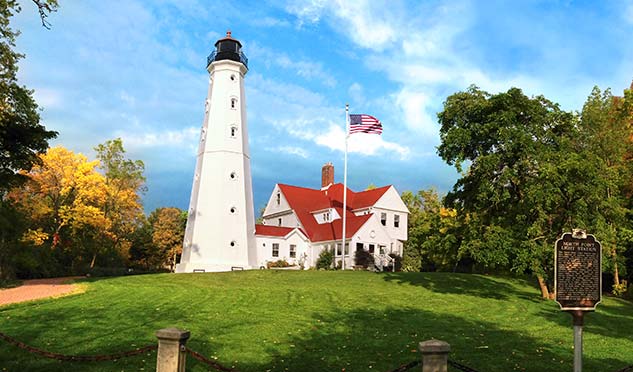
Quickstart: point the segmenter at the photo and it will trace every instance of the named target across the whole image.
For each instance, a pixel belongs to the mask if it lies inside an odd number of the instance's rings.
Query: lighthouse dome
[[[227,36],[215,42],[215,50],[208,57],[207,62],[207,66],[215,61],[226,60],[230,60],[238,62],[243,63],[245,67],[248,67],[248,60],[245,55],[241,49],[242,47],[241,42],[231,36],[231,31],[227,31],[226,35]]]

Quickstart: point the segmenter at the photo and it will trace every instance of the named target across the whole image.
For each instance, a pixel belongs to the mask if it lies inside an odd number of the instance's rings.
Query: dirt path
[[[71,293],[79,289],[79,286],[75,284],[64,284],[70,281],[82,277],[63,277],[61,278],[37,279],[23,281],[23,285],[18,287],[0,290],[0,306],[8,304],[27,301],[44,298],[60,296],[62,295]]]

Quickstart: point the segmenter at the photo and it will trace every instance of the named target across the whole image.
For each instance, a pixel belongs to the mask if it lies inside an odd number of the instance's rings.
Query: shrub
[[[329,270],[332,268],[333,258],[333,252],[329,250],[323,250],[319,255],[316,265],[317,269],[320,269]]]
[[[282,259],[275,261],[271,261],[267,262],[267,267],[270,268],[279,268],[288,267],[290,266],[288,262],[284,259]]]
[[[374,260],[373,255],[367,251],[364,250],[364,249],[360,249],[355,251],[355,265],[357,266],[361,266],[365,268],[366,268],[371,264],[373,264]]]
[[[612,292],[614,296],[620,297],[624,297],[627,293],[628,284],[626,280],[624,280],[619,284],[614,284],[612,288]]]

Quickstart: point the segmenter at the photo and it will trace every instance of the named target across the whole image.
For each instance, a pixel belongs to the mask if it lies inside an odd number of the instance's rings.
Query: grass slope
[[[155,330],[174,326],[192,331],[189,347],[227,366],[234,366],[241,371],[387,371],[415,359],[418,342],[432,338],[444,340],[452,344],[450,358],[481,371],[570,371],[573,361],[571,316],[561,312],[554,302],[540,300],[538,290],[525,281],[485,276],[438,273],[406,273],[258,271],[211,274],[165,274],[88,280],[86,293],[63,298],[0,307],[0,331],[31,345],[58,353],[75,354],[107,354],[155,343]],[[633,364],[633,304],[607,297],[596,312],[587,316],[584,337],[584,366],[587,371],[613,371]],[[0,340],[0,366],[6,371],[147,371],[155,369],[155,352],[114,362],[77,363],[53,361],[33,356]],[[207,367],[188,357],[188,371],[205,371]]]

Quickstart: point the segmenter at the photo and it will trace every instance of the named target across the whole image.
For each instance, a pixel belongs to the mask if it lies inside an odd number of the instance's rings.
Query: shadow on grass
[[[585,335],[597,334],[606,337],[633,341],[633,305],[624,300],[616,298],[609,298],[607,302],[599,304],[595,312],[587,312],[584,317],[584,331]],[[561,311],[557,308],[545,309],[540,312],[544,319],[548,321],[564,327],[572,328],[572,316],[567,314],[561,316]]]
[[[239,363],[238,368],[242,371],[387,371],[418,358],[416,351],[418,342],[433,338],[444,340],[451,344],[450,358],[480,371],[568,371],[572,369],[573,354],[569,345],[541,345],[535,339],[519,333],[499,329],[488,323],[472,321],[450,315],[418,310],[391,309],[380,312],[364,311],[343,311],[339,314],[312,314],[315,320],[310,329],[287,339],[282,344],[270,338],[260,340],[264,354],[261,363]],[[584,363],[587,371],[613,371],[626,365],[626,361],[609,358],[585,358]],[[204,346],[197,344],[194,336],[188,346],[204,353]],[[192,369],[201,367],[192,361]]]
[[[516,297],[533,301],[539,301],[538,293],[524,290],[497,278],[488,277],[481,275],[437,272],[433,273],[416,273],[398,272],[396,273],[390,273],[378,274],[384,276],[384,280],[388,282],[406,283],[411,285],[420,286],[434,292],[447,294],[468,295],[477,297],[504,300],[512,297]],[[528,287],[529,284],[524,280],[512,279]]]

